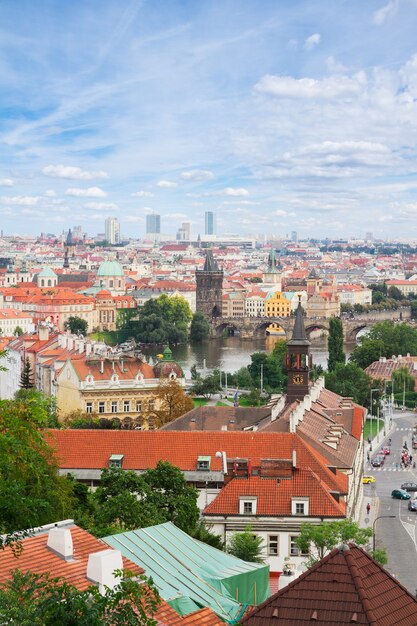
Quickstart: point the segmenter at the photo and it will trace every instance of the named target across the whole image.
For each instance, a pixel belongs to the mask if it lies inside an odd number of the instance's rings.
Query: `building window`
[[[299,536],[295,535],[289,537],[289,550],[290,556],[309,556],[309,552],[307,551],[301,551],[296,542]]]
[[[93,403],[91,402],[86,402],[86,413],[91,414],[93,409]]]
[[[141,412],[142,410],[142,402],[138,401],[136,403],[136,412]]]
[[[252,514],[253,512],[253,502],[251,501],[246,501],[248,502],[243,502],[243,513],[246,514]]]
[[[292,515],[301,516],[309,516],[309,497],[297,497],[292,499],[291,510]],[[301,366],[302,368],[302,363]]]
[[[267,545],[268,555],[273,556],[277,556],[279,553],[279,536],[277,535],[268,535],[267,541]]]
[[[112,401],[111,404],[111,412],[113,413],[117,413],[118,407],[118,402],[116,401]]]
[[[109,459],[109,468],[113,468],[120,469],[122,468],[122,466],[124,455],[114,454],[112,454]]]
[[[98,412],[101,413],[105,413],[105,403],[104,401],[100,401],[98,405]]]
[[[148,404],[148,407],[149,411],[154,411],[155,409],[155,402],[154,400],[150,400]]]
[[[124,412],[129,412],[130,410],[130,401],[128,400],[124,400],[123,407]]]
[[[296,515],[304,515],[305,513],[305,505],[306,504],[297,502],[295,505],[295,511]]]

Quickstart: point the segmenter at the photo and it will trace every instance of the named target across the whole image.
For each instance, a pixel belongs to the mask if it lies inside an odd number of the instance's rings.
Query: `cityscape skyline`
[[[145,2],[133,0],[123,7],[114,0],[101,3],[76,1],[70,4],[5,0],[0,9],[0,86],[3,94],[0,109],[0,226],[5,233],[33,235],[42,231],[59,231],[73,221],[90,230],[99,230],[104,217],[116,217],[133,238],[145,236],[147,214],[163,215],[165,232],[174,235],[180,223],[190,222],[194,234],[205,232],[205,212],[217,213],[217,232],[246,236],[258,232],[318,237],[361,236],[371,230],[377,238],[415,236],[417,128],[417,44],[415,40],[416,0],[377,0],[337,3],[297,1],[229,3]]]

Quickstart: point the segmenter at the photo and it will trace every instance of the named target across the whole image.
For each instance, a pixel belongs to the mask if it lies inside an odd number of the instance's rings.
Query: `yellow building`
[[[183,386],[184,380],[181,368],[169,358],[163,360],[155,367],[139,359],[126,357],[103,357],[96,354],[85,357],[68,359],[57,376],[56,380],[57,390],[57,403],[60,419],[65,419],[71,412],[78,411],[108,419],[116,418],[122,421],[125,427],[152,428],[160,406],[156,392],[161,377],[176,380]]]
[[[291,303],[279,290],[268,295],[265,301],[265,317],[289,317],[291,313]]]

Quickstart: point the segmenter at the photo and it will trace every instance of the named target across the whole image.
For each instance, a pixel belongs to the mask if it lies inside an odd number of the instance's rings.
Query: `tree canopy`
[[[329,325],[328,348],[329,352],[328,365],[328,370],[333,371],[337,363],[341,363],[344,364],[346,359],[343,349],[343,345],[344,337],[342,320],[337,317],[331,317]]]
[[[19,386],[24,389],[30,389],[34,387],[33,373],[31,365],[28,357],[27,356],[20,377]]]
[[[160,344],[165,343],[175,344],[187,342],[188,336],[188,326],[192,317],[192,313],[189,305],[183,297],[179,296],[168,297],[165,293],[155,299],[150,299],[141,307],[137,311],[137,315],[138,319],[128,319],[126,325],[120,329],[125,330],[139,342]]]
[[[128,624],[138,626],[156,626],[157,622],[153,617],[157,610],[160,599],[159,594],[152,581],[144,576],[133,576],[127,572],[117,572],[121,580],[114,589],[107,588],[103,596],[96,585],[91,585],[85,590],[81,590],[61,578],[52,578],[47,574],[24,573],[16,569],[12,575],[11,579],[0,585],[0,623],[23,626],[105,626],[123,626]]]
[[[156,410],[157,418],[157,427],[169,422],[189,411],[194,407],[192,399],[185,392],[179,383],[175,380],[161,380],[156,390],[156,396],[159,401],[160,408]]]
[[[195,312],[192,318],[190,330],[190,340],[195,343],[201,343],[203,340],[208,338],[210,333],[210,326],[203,313],[199,312]]]
[[[373,380],[355,363],[349,363],[345,365],[341,363],[337,363],[333,371],[325,373],[325,384],[326,388],[333,392],[345,397],[352,397],[355,402],[364,406],[367,406],[369,402],[369,394]]]
[[[360,344],[353,351],[350,360],[364,368],[371,364],[374,360],[378,360],[382,356],[389,358],[393,355],[406,354],[417,355],[417,330],[404,322],[395,324],[393,321],[383,321],[374,325],[366,336],[360,338]]]
[[[262,563],[264,560],[262,557],[263,543],[263,539],[253,532],[251,526],[249,526],[242,532],[237,532],[232,535],[227,546],[227,552],[238,558],[248,562]]]
[[[88,328],[88,322],[85,320],[77,316],[70,316],[64,324],[65,329],[70,331],[73,334],[79,334],[86,335]]]

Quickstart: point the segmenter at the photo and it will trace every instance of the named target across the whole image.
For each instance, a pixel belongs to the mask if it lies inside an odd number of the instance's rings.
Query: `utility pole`
[[[263,364],[261,364],[261,368],[260,385],[260,392],[262,395],[263,389]]]

